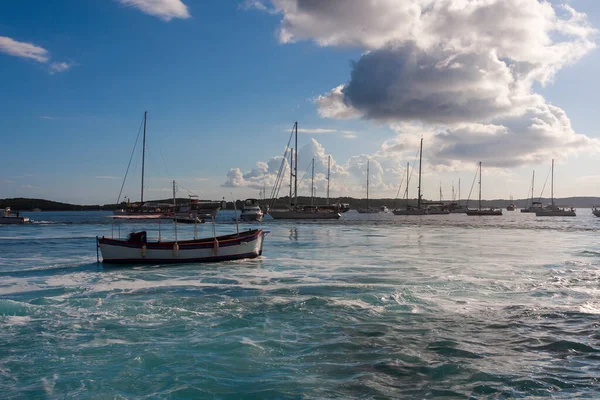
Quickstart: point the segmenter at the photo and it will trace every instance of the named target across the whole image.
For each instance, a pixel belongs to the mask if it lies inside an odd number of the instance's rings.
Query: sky
[[[549,170],[555,158],[554,196],[600,196],[600,116],[598,105],[600,58],[597,48],[600,6],[596,0],[370,0],[210,0],[22,0],[0,2],[0,198],[31,197],[80,204],[109,204],[125,197],[139,201],[141,181],[141,139],[139,134],[144,112],[148,112],[144,198],[170,198],[172,181],[176,180],[178,198],[194,194],[204,199],[259,197],[264,188],[269,197],[282,163],[286,169],[281,195],[288,192],[287,161],[282,161],[294,123],[298,121],[298,157],[299,195],[310,195],[310,164],[315,159],[315,195],[326,196],[328,160],[331,156],[331,196],[366,197],[366,168],[369,160],[369,197],[404,197],[406,190],[406,163],[410,163],[408,197],[416,198],[419,142],[423,138],[423,196],[432,199],[455,197],[468,198],[480,160],[482,164],[482,192],[485,199],[525,198],[531,190],[532,172],[536,174],[535,195],[550,196]]]

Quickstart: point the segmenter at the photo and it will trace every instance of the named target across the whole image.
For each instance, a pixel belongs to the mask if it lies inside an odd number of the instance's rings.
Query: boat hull
[[[469,216],[499,216],[503,215],[501,210],[470,210],[465,213]]]
[[[357,209],[357,212],[363,214],[375,214],[380,212],[379,210],[373,209]]]
[[[416,209],[412,210],[408,209],[410,210],[394,210],[392,211],[394,215],[403,215],[407,216],[414,215],[427,215],[427,211],[425,210],[420,210]]]
[[[316,220],[339,219],[341,216],[341,214],[336,212],[320,212],[306,211],[270,210],[269,213],[274,219],[282,219],[305,220]]]
[[[237,234],[196,240],[187,240],[175,242],[150,242],[146,243],[134,242],[123,239],[97,238],[98,246],[101,252],[104,263],[123,264],[150,263],[179,263],[224,261],[259,257],[262,253],[264,237],[268,232],[258,229]]]
[[[16,225],[23,224],[31,222],[30,221],[28,217],[21,217],[11,216],[9,217],[0,217],[0,226],[1,224],[12,225]]]
[[[573,211],[564,210],[566,211],[540,211],[536,212],[536,216],[570,216],[575,217],[577,214]]]

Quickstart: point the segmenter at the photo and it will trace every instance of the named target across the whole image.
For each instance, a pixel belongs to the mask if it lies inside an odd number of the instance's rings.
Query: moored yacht
[[[553,185],[554,179],[554,159],[552,159],[552,164],[551,187],[551,204],[550,204],[536,212],[536,216],[576,216],[575,208],[571,207],[560,207],[554,204],[554,189]]]
[[[262,219],[264,214],[259,205],[257,199],[250,198],[245,200],[243,207],[241,211],[240,218],[241,221],[255,221],[260,222]]]
[[[482,174],[482,164],[483,163],[479,162],[479,194],[478,209],[468,209],[465,213],[469,216],[498,216],[502,215],[502,210],[497,208],[492,207],[484,210],[481,206],[481,192],[482,178],[481,180]]]

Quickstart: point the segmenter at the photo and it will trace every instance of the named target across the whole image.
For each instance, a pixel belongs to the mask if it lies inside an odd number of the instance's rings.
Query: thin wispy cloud
[[[356,132],[349,130],[341,130],[326,128],[298,128],[298,133],[309,134],[338,134],[346,138],[356,138],[357,136]],[[288,133],[288,130],[283,131]]]
[[[11,38],[3,36],[0,36],[0,53],[2,53],[13,56],[33,60],[40,63],[45,64],[49,62],[51,58],[50,52],[44,48],[31,43],[17,41]],[[52,75],[69,70],[74,64],[65,62],[52,62],[49,67],[49,73]]]
[[[8,37],[0,36],[0,52],[13,56],[30,59],[34,60],[41,63],[46,63],[50,58],[50,53],[45,49],[31,43],[17,41]]]
[[[40,119],[49,120],[57,120],[60,118],[49,116],[44,115],[42,116],[37,117]]]
[[[49,71],[51,75],[54,75],[55,73],[64,72],[72,68],[73,64],[72,63],[62,62],[54,62],[50,64]]]
[[[187,7],[181,0],[116,0],[120,3],[128,7],[135,8],[149,15],[157,17],[165,21],[169,21],[174,18],[185,19],[190,18],[191,16]]]
[[[97,176],[94,178],[99,179],[121,179],[121,177],[111,176]]]

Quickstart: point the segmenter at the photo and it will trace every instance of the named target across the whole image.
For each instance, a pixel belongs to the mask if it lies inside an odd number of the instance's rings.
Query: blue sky
[[[355,39],[352,16],[335,10],[302,10],[294,0],[254,1],[119,0],[0,2],[0,154],[1,158],[0,197],[37,197],[82,204],[115,202],[144,111],[148,110],[147,198],[169,197],[170,180],[178,180],[181,196],[194,193],[205,199],[256,197],[263,182],[270,186],[273,170],[261,164],[278,165],[293,123],[299,121],[301,151],[299,169],[304,172],[312,156],[320,159],[318,194],[323,195],[323,157],[331,153],[336,163],[334,195],[364,195],[364,160],[372,158],[372,197],[395,197],[404,164],[415,157],[414,137],[424,135],[429,143],[451,136],[457,138],[449,153],[446,142],[425,151],[432,155],[425,176],[425,197],[437,197],[440,181],[449,199],[452,183],[462,179],[463,198],[473,177],[476,155],[458,151],[462,140],[478,141],[465,133],[465,123],[494,123],[510,113],[505,110],[486,121],[452,116],[442,121],[419,113],[419,118],[396,110],[382,118],[378,93],[360,93],[360,81],[383,92],[394,89],[398,82],[378,81],[363,70],[375,71],[384,56],[403,54],[407,46],[384,53],[403,36],[393,27],[373,33],[369,40]],[[557,157],[557,195],[600,195],[600,165],[597,148],[599,117],[596,111],[600,61],[592,32],[585,37],[587,48],[575,59],[561,59],[551,66],[556,70],[544,84],[534,81],[530,90],[546,100],[535,107],[552,104],[565,111],[574,132],[560,133],[568,146],[559,143],[512,158],[510,145],[500,154],[491,154],[482,146],[482,162],[488,161],[486,198],[524,197],[528,190],[532,168],[546,175],[552,157]],[[331,98],[332,89],[350,83],[344,101],[358,113],[356,119],[332,114],[321,101]],[[567,3],[579,13],[584,13],[588,30],[600,26],[600,6],[592,0],[572,0]],[[139,198],[140,159],[138,155],[124,193],[134,200]],[[382,2],[380,9],[370,10],[374,27],[393,2]],[[505,138],[519,149],[518,138],[530,129]],[[510,49],[509,56],[518,59],[520,49]],[[331,31],[322,29],[322,18],[327,18]],[[573,134],[585,134],[585,140],[571,140]],[[551,4],[559,14],[560,2]],[[513,120],[501,126],[520,125]],[[301,10],[306,18],[296,18]]]

